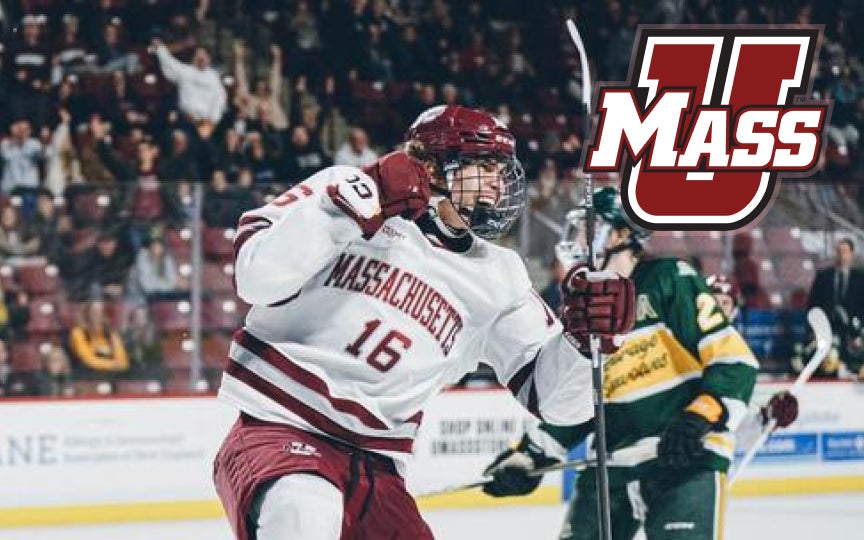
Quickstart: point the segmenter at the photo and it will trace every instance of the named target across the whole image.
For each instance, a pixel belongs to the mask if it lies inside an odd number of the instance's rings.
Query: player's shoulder
[[[525,263],[519,254],[513,250],[483,239],[475,237],[475,253],[481,253],[485,260],[484,266],[488,271],[489,278],[497,278],[507,284],[515,290],[520,290],[531,287],[531,283]]]
[[[257,215],[272,219],[277,218],[287,206],[286,200],[293,201],[301,200],[324,192],[328,186],[343,183],[355,184],[358,182],[374,184],[374,180],[358,168],[344,165],[334,165],[322,169],[294,185],[285,192],[271,201],[258,208],[246,212],[245,215]]]
[[[683,269],[686,275],[691,268],[695,272],[691,265],[677,257],[659,256],[646,255],[639,261],[639,270],[647,275],[669,275],[674,273],[678,273]]]
[[[474,252],[480,254],[485,258],[491,261],[495,261],[508,266],[524,266],[521,257],[514,250],[497,244],[491,241],[475,236],[474,239]]]
[[[697,270],[689,263],[679,258],[673,257],[660,257],[646,256],[639,263],[636,274],[633,278],[640,284],[645,285],[665,283],[673,283],[683,281],[700,280],[701,276]]]
[[[373,182],[372,178],[370,177],[360,169],[356,167],[345,165],[334,165],[325,168],[316,173],[306,180],[305,183],[316,184],[323,184],[328,185],[340,183],[344,181],[353,182],[360,180]]]

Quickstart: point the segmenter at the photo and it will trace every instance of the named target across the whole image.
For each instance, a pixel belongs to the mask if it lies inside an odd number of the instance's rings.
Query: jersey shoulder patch
[[[678,271],[679,277],[683,277],[696,276],[698,275],[697,271],[688,263],[682,260],[678,260],[676,264]]]
[[[533,291],[533,287],[526,267],[521,257],[515,251],[475,237],[475,250],[483,252],[484,261],[482,266],[485,274],[487,285],[493,287],[495,291],[495,301],[501,305],[509,305]]]
[[[648,320],[654,320],[659,318],[657,311],[651,303],[649,294],[644,293],[637,294],[636,313],[636,318],[637,322],[642,322]]]
[[[331,166],[321,172],[326,172],[327,184],[336,186],[340,197],[346,202],[363,218],[370,219],[381,212],[378,186],[374,179],[356,167],[346,166]]]
[[[650,288],[658,285],[671,279],[676,279],[679,273],[678,264],[682,260],[672,257],[653,257],[643,259],[637,266],[633,276],[637,283],[637,289],[644,287]]]
[[[674,257],[660,257],[656,258],[645,259],[638,264],[633,277],[636,283],[637,297],[640,293],[651,297],[654,309],[662,309],[668,299],[677,297],[684,291],[693,290],[693,283],[699,290],[698,283],[703,282],[695,268],[686,262]],[[649,310],[643,308],[643,313],[647,315]]]

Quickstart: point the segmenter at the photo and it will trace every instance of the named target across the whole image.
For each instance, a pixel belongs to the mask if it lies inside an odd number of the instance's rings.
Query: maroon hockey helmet
[[[723,295],[728,296],[731,300],[731,306],[723,306],[721,301],[721,307],[729,320],[734,320],[737,316],[739,306],[741,302],[741,295],[740,288],[726,276],[722,274],[713,274],[706,278],[706,282],[713,295]]]
[[[469,155],[499,155],[509,157],[515,155],[515,139],[505,124],[487,113],[456,105],[443,105],[430,108],[421,113],[408,130],[405,137],[406,141],[418,141],[422,143],[424,151],[435,156],[445,157],[453,153]]]
[[[706,278],[706,283],[713,294],[725,294],[731,296],[737,305],[739,301],[740,290],[736,284],[723,274],[713,274]]]
[[[446,186],[437,189],[450,198],[459,213],[474,233],[484,238],[493,239],[501,237],[512,225],[524,209],[526,201],[526,191],[524,171],[515,154],[515,138],[504,123],[484,112],[456,105],[441,105],[429,109],[420,114],[407,131],[405,139],[411,150],[418,158],[434,161]],[[501,180],[500,196],[495,204],[477,202],[470,206],[457,204],[453,196],[455,173],[465,165],[491,162],[503,164],[500,174]]]

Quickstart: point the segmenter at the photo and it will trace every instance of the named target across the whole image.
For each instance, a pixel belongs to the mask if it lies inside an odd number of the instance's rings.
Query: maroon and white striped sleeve
[[[489,363],[514,395],[531,413],[547,422],[558,425],[574,425],[583,423],[593,416],[590,362],[579,353],[565,338],[559,321],[540,298],[529,289],[517,303],[506,310],[494,322],[486,338],[483,360]]]
[[[241,217],[233,242],[234,256],[236,259],[242,247],[248,239],[258,232],[272,226],[272,221],[264,216],[247,213]]]
[[[235,257],[235,283],[239,297],[252,305],[272,305],[296,294],[308,280],[333,260],[350,242],[361,239],[361,232],[358,225],[333,205],[326,193],[326,188],[348,173],[356,173],[357,169],[346,167],[331,167],[321,171],[264,207],[245,213],[241,219],[234,241]]]
[[[365,449],[389,452],[410,453],[422,419],[422,413],[417,413],[400,421],[382,418],[359,399],[342,396],[333,389],[334,383],[322,375],[316,373],[294,358],[244,329],[235,332],[228,365],[219,394],[230,401],[247,404],[247,408],[275,406],[289,412],[317,430]]]

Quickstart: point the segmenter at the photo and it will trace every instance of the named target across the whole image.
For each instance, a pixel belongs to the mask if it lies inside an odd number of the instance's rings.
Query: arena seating
[[[35,137],[47,142],[60,134],[61,112],[69,112],[69,141],[45,157],[40,173],[55,202],[53,217],[38,217],[38,189],[3,189],[0,210],[15,208],[20,225],[15,237],[40,236],[37,253],[0,255],[0,283],[10,315],[5,333],[15,370],[37,371],[42,343],[64,344],[89,299],[103,300],[109,323],[128,335],[154,335],[167,375],[153,378],[133,371],[114,380],[80,380],[75,389],[85,395],[214,390],[230,344],[230,333],[240,326],[249,307],[234,295],[233,276],[233,213],[217,226],[208,226],[221,197],[230,191],[246,207],[264,204],[285,189],[285,183],[331,162],[352,126],[365,128],[378,154],[393,149],[416,114],[445,98],[445,85],[455,85],[457,102],[496,111],[517,137],[519,150],[532,184],[544,162],[551,162],[561,206],[572,205],[582,180],[576,169],[586,117],[581,113],[575,54],[569,41],[526,35],[519,2],[480,2],[481,17],[469,14],[473,2],[409,2],[388,2],[391,15],[379,20],[371,6],[343,29],[328,28],[342,2],[306,2],[319,41],[310,52],[299,46],[295,33],[282,31],[298,2],[210,2],[210,12],[195,13],[195,3],[168,0],[89,2],[55,0],[23,0],[11,3],[0,41],[8,52],[20,38],[18,16],[44,14],[43,44],[53,53],[66,13],[81,17],[82,40],[89,53],[101,48],[105,23],[121,25],[122,50],[134,53],[135,65],[109,69],[97,64],[72,69],[45,83],[49,91],[0,99],[0,127],[7,138],[12,120],[28,119]],[[838,226],[823,216],[834,210],[850,223],[864,226],[862,149],[828,140],[827,163],[818,185],[789,182],[775,202],[775,209],[757,226],[734,233],[656,232],[648,244],[650,252],[699,262],[704,274],[725,273],[742,287],[745,303],[742,327],[762,360],[785,356],[788,339],[800,339],[801,318],[814,273],[829,254],[804,242],[811,229],[830,233]],[[196,45],[205,45],[226,86],[229,101],[220,123],[199,122],[180,111],[176,86],[167,80],[149,49],[152,36],[159,36],[187,63]],[[245,68],[250,81],[269,79],[271,45],[279,44],[286,60],[276,75],[289,128],[246,116],[235,70],[234,42],[246,46]],[[153,293],[136,289],[137,252],[151,236],[161,237],[180,274],[172,290]],[[201,276],[204,379],[190,381],[191,285]],[[826,38],[852,68],[854,83],[861,84],[859,41],[846,25],[826,24]],[[607,49],[609,36],[620,36],[626,18],[598,17],[585,36],[591,51]],[[674,9],[682,20],[717,25],[723,13],[753,7],[741,0],[717,10],[697,10],[687,1]],[[204,193],[200,270],[192,267],[193,191],[197,185]],[[97,138],[108,143],[141,178],[122,178],[100,157]],[[538,9],[532,24],[557,29],[569,8],[553,2]],[[372,54],[364,55],[369,46],[347,41],[350,24],[364,36],[374,27],[384,35]],[[160,151],[153,171],[137,170],[139,143],[153,141]],[[829,61],[819,61],[814,86],[824,95],[838,85]],[[778,3],[770,9],[777,21],[803,21],[795,3]],[[401,40],[403,25],[413,21],[424,25],[416,49]],[[106,260],[97,252],[100,237],[117,237],[116,253]],[[302,124],[311,135],[310,148],[295,148],[292,129]],[[612,80],[613,58],[593,64],[598,80]],[[486,38],[481,62],[465,37],[480,34]],[[585,15],[605,12],[606,3],[592,0],[579,4]],[[211,179],[215,171],[224,172],[230,186],[219,195]],[[547,261],[530,260],[528,267],[543,269],[535,284],[545,286]],[[597,185],[618,185],[617,174],[597,175]],[[253,133],[264,139],[262,155],[253,155]],[[852,2],[849,20],[859,20],[864,11]],[[145,4],[159,13],[148,19],[137,12]],[[639,3],[630,6],[637,18],[649,15]],[[98,121],[106,121],[106,138],[97,137]],[[187,29],[172,27],[176,18],[186,17]],[[409,49],[412,57],[406,66],[396,60]],[[93,272],[115,273],[112,284]],[[158,187],[142,178],[156,171]],[[237,137],[236,148],[229,149],[229,134]],[[134,324],[135,314],[143,310],[148,315]],[[860,131],[860,114],[852,121]],[[5,60],[0,75],[9,75]],[[306,159],[319,165],[303,168]],[[358,55],[343,54],[351,46]],[[119,78],[125,91],[114,88]]]

